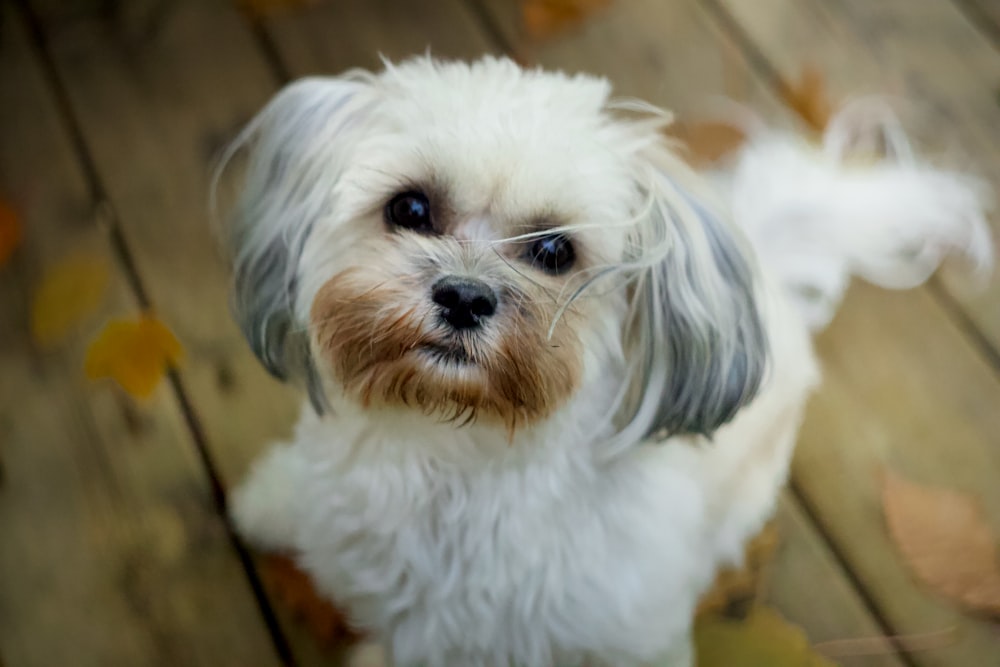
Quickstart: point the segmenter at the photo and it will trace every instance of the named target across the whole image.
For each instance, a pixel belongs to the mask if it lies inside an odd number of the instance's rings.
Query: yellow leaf
[[[85,372],[90,379],[112,378],[133,397],[142,398],[150,396],[169,367],[178,365],[183,352],[181,345],[173,334],[163,323],[149,315],[142,315],[136,320],[114,320],[108,323],[97,338],[89,346],[85,362]]]
[[[0,200],[0,266],[4,265],[10,258],[22,239],[23,232],[19,219],[12,207],[2,200]]]
[[[544,40],[581,23],[594,13],[609,4],[611,0],[522,0],[522,16],[523,24],[528,36],[533,40]]]
[[[957,491],[921,486],[887,470],[883,475],[882,502],[890,534],[916,576],[936,591],[974,610],[1000,616],[1000,563],[996,537],[976,499]]]
[[[823,132],[832,114],[833,107],[827,92],[825,78],[821,71],[810,65],[805,66],[797,83],[783,86],[782,95],[786,105],[791,109],[807,124],[817,132]]]
[[[703,616],[696,623],[694,633],[699,667],[835,667],[833,663],[813,651],[801,629],[788,623],[775,612],[766,608],[756,608],[744,619],[739,621],[713,616]]]
[[[35,291],[31,312],[31,331],[33,339],[41,345],[48,346],[60,341],[82,320],[99,306],[108,283],[109,271],[105,262],[97,258],[86,256],[76,256],[62,262],[46,273]]]

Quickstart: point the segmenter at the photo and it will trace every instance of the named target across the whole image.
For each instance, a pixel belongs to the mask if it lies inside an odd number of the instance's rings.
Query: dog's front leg
[[[302,486],[307,468],[294,447],[286,444],[277,444],[255,463],[249,475],[231,495],[229,511],[238,532],[256,547],[271,551],[286,551],[296,547],[295,537],[299,522],[299,513],[297,509],[298,493]]]

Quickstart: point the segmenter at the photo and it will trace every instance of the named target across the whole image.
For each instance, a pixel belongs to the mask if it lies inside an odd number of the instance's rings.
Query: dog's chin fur
[[[683,164],[660,133],[666,116],[651,112],[625,118],[602,80],[525,70],[491,57],[469,65],[420,58],[382,72],[300,82],[283,91],[246,131],[250,152],[245,183],[231,218],[236,315],[253,349],[275,376],[305,380],[312,398],[291,441],[262,458],[232,501],[239,531],[261,547],[294,551],[317,585],[383,644],[392,663],[405,667],[691,666],[689,632],[695,605],[720,564],[738,561],[744,541],[767,520],[785,476],[805,402],[819,378],[808,335],[829,320],[852,271],[882,285],[901,287],[922,282],[948,250],[959,249],[986,263],[989,244],[977,190],[963,177],[911,161],[846,167],[847,145],[859,135],[899,141],[868,113],[836,117],[820,153],[781,133],[756,135],[731,166],[704,182]],[[450,327],[431,296],[432,286],[446,276],[473,278],[497,295],[496,311],[468,330]],[[524,250],[553,229],[573,240],[577,260],[568,271],[543,271]],[[394,195],[418,190],[427,194],[434,225],[419,231],[398,228],[384,211]]]

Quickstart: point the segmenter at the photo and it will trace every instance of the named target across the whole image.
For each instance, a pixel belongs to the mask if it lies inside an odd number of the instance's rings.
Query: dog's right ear
[[[232,304],[235,318],[255,354],[271,374],[281,379],[305,378],[315,406],[325,404],[309,353],[309,343],[305,323],[296,322],[295,313],[301,256],[316,220],[330,215],[335,206],[334,186],[350,159],[352,145],[364,134],[365,120],[375,103],[370,74],[360,72],[340,78],[307,78],[286,86],[246,128],[224,157],[221,170],[236,154],[245,158],[243,179],[231,211],[225,217],[225,238],[233,273]]]

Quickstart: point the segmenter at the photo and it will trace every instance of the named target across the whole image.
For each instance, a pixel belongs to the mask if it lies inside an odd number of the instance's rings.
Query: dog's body
[[[337,410],[335,419],[320,419],[307,407],[291,444],[278,446],[260,463],[236,500],[237,518],[243,531],[268,549],[295,550],[320,591],[346,607],[360,626],[374,629],[399,665],[583,665],[646,665],[687,665],[687,635],[695,606],[721,564],[737,562],[744,543],[768,518],[785,474],[804,402],[818,375],[802,325],[787,314],[772,378],[756,401],[706,442],[691,436],[637,447],[607,462],[587,441],[606,428],[600,406],[608,397],[583,397],[536,432],[517,434],[509,445],[503,433],[489,433],[481,440],[475,428],[418,422],[406,413],[373,420],[365,411]],[[442,464],[442,449],[453,449],[456,461]]]
[[[509,62],[488,59],[470,66],[419,60],[362,80],[309,81],[283,94],[252,128],[260,142],[237,217],[237,306],[251,342],[272,370],[287,374],[298,363],[320,412],[307,406],[291,442],[277,447],[260,462],[234,498],[234,516],[241,531],[262,547],[294,551],[317,585],[384,645],[393,663],[405,667],[550,667],[554,665],[691,665],[689,633],[694,608],[720,565],[738,561],[745,540],[767,521],[785,476],[806,400],[820,377],[808,337],[830,317],[852,271],[889,286],[918,284],[950,248],[965,249],[985,261],[987,246],[979,201],[964,179],[911,163],[842,167],[843,127],[827,137],[825,157],[785,136],[758,136],[707,191],[677,162],[657,131],[662,122],[620,121],[610,113],[603,82],[521,71]],[[453,301],[474,288],[477,311],[458,316]],[[527,262],[510,238],[534,244]],[[570,282],[587,271],[607,282]],[[459,274],[456,289],[440,287]]]

